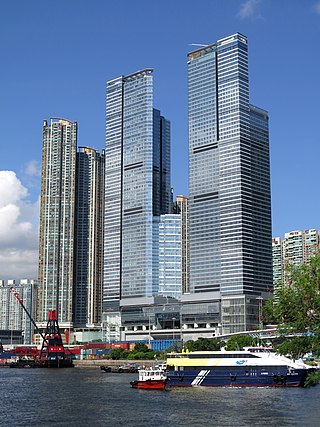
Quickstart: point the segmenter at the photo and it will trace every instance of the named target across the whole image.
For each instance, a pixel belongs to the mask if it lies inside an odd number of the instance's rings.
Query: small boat
[[[100,368],[100,370],[106,372],[110,372],[112,371],[110,366],[101,365]]]
[[[159,365],[152,367],[147,368],[139,369],[138,374],[138,380],[130,382],[132,388],[141,389],[153,389],[164,390],[165,388],[167,377],[166,373],[165,364],[163,365]]]

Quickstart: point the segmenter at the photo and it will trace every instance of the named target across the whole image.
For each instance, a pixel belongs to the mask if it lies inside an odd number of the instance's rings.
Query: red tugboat
[[[50,310],[49,313],[48,320],[44,336],[38,327],[23,303],[18,292],[12,287],[10,289],[13,294],[24,310],[37,331],[41,336],[43,341],[39,356],[33,361],[32,367],[60,368],[73,367],[74,365],[70,356],[67,357],[63,344],[57,317],[56,310]],[[24,367],[24,364],[21,364],[21,360],[12,364],[11,367]]]
[[[141,389],[153,389],[164,390],[166,384],[167,378],[166,374],[165,365],[158,365],[150,368],[139,369],[138,374],[138,380],[133,381],[129,384],[131,384],[132,388]]]

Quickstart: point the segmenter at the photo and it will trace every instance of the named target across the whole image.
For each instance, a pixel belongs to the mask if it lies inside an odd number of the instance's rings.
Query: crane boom
[[[10,290],[13,294],[22,307],[32,323],[37,331],[39,333],[43,340],[47,342],[47,340],[38,327],[28,311],[25,306],[18,292],[12,287],[10,287]]]

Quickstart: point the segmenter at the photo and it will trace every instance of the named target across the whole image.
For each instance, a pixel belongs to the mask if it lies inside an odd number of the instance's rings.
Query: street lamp
[[[149,317],[148,321],[149,320],[148,324],[149,322],[148,329],[148,339],[149,347],[150,349],[151,337],[151,330],[150,332],[151,326],[151,315],[150,310],[148,313]]]
[[[175,322],[176,318],[174,317],[172,318],[173,326],[173,341],[175,339],[174,336],[174,332]]]
[[[182,320],[182,315],[180,311],[179,316],[179,323],[180,327],[179,325],[180,342],[180,346],[181,350],[182,350],[184,346],[183,342],[183,338],[182,325],[183,325]]]
[[[262,304],[263,298],[260,296],[255,299],[258,300],[258,312],[259,320],[258,318],[259,322],[259,328],[260,330],[263,329],[262,320]]]

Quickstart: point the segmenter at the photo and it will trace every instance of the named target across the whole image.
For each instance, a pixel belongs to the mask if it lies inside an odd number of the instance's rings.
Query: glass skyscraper
[[[106,147],[105,184],[105,232],[104,255],[104,287],[103,304],[104,312],[119,311],[120,301],[125,299],[150,297],[157,294],[159,285],[158,270],[155,265],[158,254],[157,231],[158,221],[154,218],[170,211],[170,124],[153,106],[153,84],[152,69],[146,69],[126,76],[122,76],[107,82]]]
[[[53,118],[50,123],[44,120],[43,129],[42,162],[40,215],[39,271],[38,306],[37,314],[38,321],[46,323],[49,310],[57,310],[60,326],[70,327],[72,320],[73,298],[74,250],[75,187],[77,134],[77,123],[62,118]]]
[[[182,237],[181,214],[166,214],[160,216],[159,227],[159,258],[158,262],[159,270],[159,295],[171,297],[179,300],[181,299],[182,283]]]
[[[232,332],[253,327],[258,302],[256,298],[268,292],[272,287],[272,249],[268,126],[268,112],[249,104],[248,61],[247,38],[237,33],[188,54],[189,136],[189,238],[190,260],[190,292],[196,294],[214,293],[221,296],[221,318],[223,330]]]
[[[189,293],[189,266],[190,262],[189,259],[189,246],[188,223],[188,198],[182,195],[178,195],[174,204],[174,210],[180,214],[181,220],[181,278],[182,282],[181,283],[182,287],[181,292],[185,294],[185,293]]]

